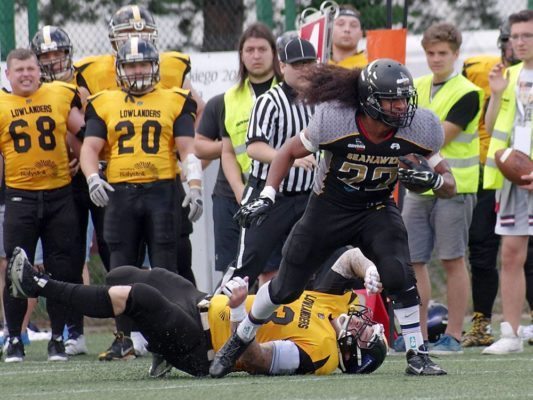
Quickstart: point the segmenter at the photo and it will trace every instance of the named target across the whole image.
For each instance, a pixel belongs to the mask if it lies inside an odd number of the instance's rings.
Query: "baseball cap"
[[[304,39],[299,38],[295,38],[290,40],[280,52],[279,56],[281,62],[289,64],[302,61],[316,61],[317,57],[316,51],[313,45],[308,41]]]

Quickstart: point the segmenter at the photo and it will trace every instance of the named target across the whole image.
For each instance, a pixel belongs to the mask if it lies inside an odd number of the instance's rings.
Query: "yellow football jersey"
[[[105,90],[109,90],[120,89],[116,79],[115,64],[115,56],[111,54],[103,55],[87,57],[75,63],[76,71],[76,79],[79,86],[86,87],[90,94],[95,94]],[[162,88],[182,87],[186,76],[190,70],[190,60],[189,56],[178,52],[164,52],[160,54],[160,81],[157,85]]]
[[[151,92],[140,96],[127,95],[124,91],[114,90],[104,91],[89,97],[86,112],[86,119],[88,126],[86,137],[93,136],[98,136],[89,131],[90,120],[94,119],[105,125],[106,135],[105,139],[109,147],[108,162],[106,173],[109,183],[129,182],[136,183],[145,183],[163,179],[174,179],[176,175],[176,157],[174,147],[174,122],[181,114],[188,113],[195,119],[196,103],[191,99],[189,91],[177,88],[171,89],[157,88]]]
[[[348,292],[342,296],[310,291],[306,291],[295,301],[287,305],[282,305],[278,309],[257,332],[256,340],[261,343],[277,340],[289,340],[293,342],[309,356],[316,367],[315,374],[320,375],[330,374],[337,369],[339,363],[336,333],[330,321],[332,319],[347,311],[348,305],[353,303],[353,292]],[[209,310],[209,321],[213,348],[217,351],[221,348],[230,336],[230,326],[229,309],[226,296],[213,296]],[[248,296],[246,303],[246,308],[248,312],[255,296]],[[239,362],[235,368],[239,369]]]
[[[368,64],[368,60],[364,52],[360,52],[344,59],[339,62],[336,62],[330,59],[329,63],[337,66],[349,69],[358,68],[364,68]]]
[[[58,81],[44,84],[31,96],[23,97],[4,92],[0,96],[0,148],[5,159],[5,179],[8,187],[26,190],[48,190],[62,187],[70,183],[71,179],[69,172],[66,138],[68,117],[73,106],[81,108],[81,104],[75,86]]]
[[[501,57],[497,56],[488,56],[477,56],[471,57],[465,60],[463,66],[463,75],[472,82],[484,90],[484,104],[482,107],[482,114],[479,120],[478,129],[480,141],[480,162],[485,165],[488,148],[490,141],[490,136],[485,129],[484,116],[487,102],[491,92],[488,79],[488,74],[495,65],[501,62]]]

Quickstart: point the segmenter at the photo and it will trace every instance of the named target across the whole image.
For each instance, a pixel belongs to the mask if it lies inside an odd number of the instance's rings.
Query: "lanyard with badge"
[[[533,103],[533,85],[527,92],[527,97],[520,90],[519,85],[517,85],[515,89],[516,93],[516,100],[518,113],[520,114],[519,123],[515,128],[512,147],[517,150],[529,155],[531,150],[532,119]],[[523,98],[525,100],[526,108],[524,105]]]

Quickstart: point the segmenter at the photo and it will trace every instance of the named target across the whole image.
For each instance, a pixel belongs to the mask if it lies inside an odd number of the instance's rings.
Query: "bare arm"
[[[242,172],[239,164],[238,164],[231,140],[225,137],[222,140],[223,146],[222,144],[221,164],[225,175],[234,193],[236,199],[239,204],[241,201],[245,186],[242,180]]]
[[[434,191],[435,195],[440,198],[450,198],[456,195],[456,183],[452,173],[449,164],[443,158],[434,168],[435,172],[439,173],[443,178],[443,182],[442,186],[438,189]]]
[[[306,157],[311,154],[304,146],[300,138],[300,135],[296,135],[287,141],[277,152],[276,157],[272,160],[267,179],[266,186],[270,186],[274,188],[278,188],[296,159]]]
[[[443,147],[454,140],[462,131],[463,130],[460,126],[448,121],[442,121],[442,125],[444,132],[444,142]]]
[[[217,159],[221,157],[222,149],[222,141],[218,140],[218,141],[213,140],[205,136],[200,133],[196,132],[194,139],[194,149],[195,153],[200,159],[205,160],[212,160]]]
[[[491,95],[487,107],[484,118],[486,130],[490,134],[492,134],[498,113],[500,108],[502,95],[509,82],[509,73],[507,72],[504,78],[504,74],[503,72],[504,68],[503,64],[498,64],[489,72],[489,83],[491,91]]]
[[[98,164],[100,151],[102,150],[105,144],[105,140],[97,137],[85,137],[81,150],[80,161],[81,167],[83,172],[86,177],[99,172],[99,168]]]

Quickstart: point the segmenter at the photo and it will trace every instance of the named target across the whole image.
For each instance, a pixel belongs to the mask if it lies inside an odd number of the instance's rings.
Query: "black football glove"
[[[253,225],[260,226],[267,217],[270,209],[274,203],[269,197],[259,197],[240,207],[240,208],[234,216],[233,219],[237,221],[241,227],[248,228]]]
[[[398,177],[399,181],[409,187],[410,186],[418,189],[427,190],[436,190],[440,188],[444,182],[442,175],[439,174],[433,171],[429,165],[426,158],[416,153],[415,155],[419,161],[418,165],[406,157],[401,156],[399,157],[400,161],[407,165],[410,168],[398,168]]]

